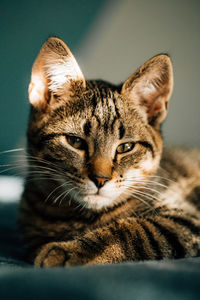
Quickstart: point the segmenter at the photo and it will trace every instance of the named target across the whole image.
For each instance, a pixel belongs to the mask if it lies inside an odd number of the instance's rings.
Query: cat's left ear
[[[127,100],[139,105],[144,111],[148,121],[152,126],[158,126],[162,123],[165,118],[167,113],[168,103],[172,92],[173,86],[173,73],[172,64],[170,59],[168,55],[162,54],[156,56],[149,60],[132,75],[128,79],[122,86],[121,94],[125,96]]]
[[[33,65],[31,77],[31,81],[29,85],[29,98],[30,102],[33,106],[39,110],[46,108],[49,102],[52,95],[58,95],[56,96],[65,95],[70,101],[71,94],[73,95],[77,92],[79,92],[85,88],[86,84],[84,77],[74,57],[69,49],[65,43],[60,39],[55,37],[51,37],[44,43]]]

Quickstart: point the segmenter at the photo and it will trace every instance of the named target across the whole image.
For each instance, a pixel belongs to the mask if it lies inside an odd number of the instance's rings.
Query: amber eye
[[[86,142],[82,139],[78,137],[74,136],[66,136],[67,141],[73,148],[81,150],[85,150],[87,146]]]
[[[132,142],[129,142],[121,144],[117,147],[116,152],[120,154],[123,153],[129,152],[130,151],[134,148],[135,144]]]

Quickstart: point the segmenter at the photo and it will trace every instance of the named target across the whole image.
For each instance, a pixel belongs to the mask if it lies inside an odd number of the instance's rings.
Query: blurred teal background
[[[0,34],[1,38],[0,57],[1,72],[0,73],[1,90],[0,109],[0,151],[3,151],[18,147],[24,146],[24,139],[29,108],[27,92],[32,64],[43,42],[51,35],[55,35],[60,37],[67,42],[73,53],[76,53],[84,38],[103,7],[105,0],[81,0],[77,1],[69,0],[37,0],[31,1],[21,0],[13,1],[0,0]],[[5,163],[5,155],[0,155],[0,164]]]
[[[190,146],[200,146],[200,119],[199,78],[200,62],[199,58],[200,40],[200,1],[196,0],[83,0],[76,1],[70,0],[43,0],[27,1],[23,0],[13,1],[0,0],[0,31],[1,35],[0,62],[1,69],[0,76],[1,89],[0,108],[0,152],[14,148],[25,147],[25,134],[29,108],[27,91],[33,62],[43,42],[51,35],[59,36],[66,42],[74,54],[83,72],[87,78],[100,78],[117,83],[125,80],[139,66],[152,56],[162,52],[167,52],[171,55],[174,67],[175,85],[168,116],[164,126],[164,133],[166,144],[172,144]],[[7,156],[0,154],[0,164],[5,164]],[[8,160],[12,157],[8,155]]]

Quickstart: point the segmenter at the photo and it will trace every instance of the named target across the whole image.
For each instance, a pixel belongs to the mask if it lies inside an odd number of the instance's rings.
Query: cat
[[[198,256],[200,252],[200,150],[175,148],[163,150],[163,143],[161,125],[166,116],[169,102],[173,87],[173,71],[170,57],[166,54],[160,54],[150,59],[123,83],[117,86],[101,80],[85,80],[83,75],[74,57],[65,43],[59,38],[51,37],[43,45],[33,65],[29,93],[31,108],[27,134],[27,158],[29,167],[20,207],[20,224],[28,251],[29,260],[38,267],[101,264],[129,261],[152,260]]]

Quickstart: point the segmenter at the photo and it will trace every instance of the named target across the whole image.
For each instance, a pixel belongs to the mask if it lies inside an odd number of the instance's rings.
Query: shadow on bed
[[[0,262],[2,266],[4,263],[9,264],[15,264],[24,265],[25,263],[24,259],[25,255],[25,251],[17,226],[17,219],[18,203],[0,203]]]

